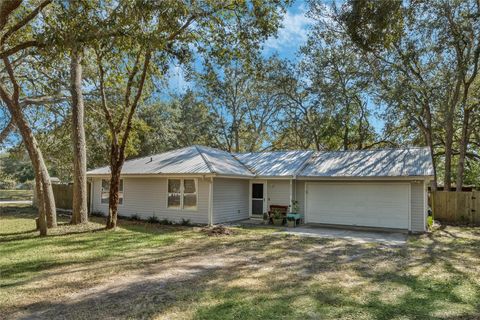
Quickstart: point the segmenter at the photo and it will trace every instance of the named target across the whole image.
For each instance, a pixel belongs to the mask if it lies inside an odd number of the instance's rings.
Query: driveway
[[[359,243],[365,243],[374,242],[392,245],[403,245],[406,243],[407,235],[399,232],[364,231],[321,227],[311,226],[300,226],[302,227],[288,228],[279,232],[283,233],[301,236],[317,237],[324,238],[338,238],[350,240]]]

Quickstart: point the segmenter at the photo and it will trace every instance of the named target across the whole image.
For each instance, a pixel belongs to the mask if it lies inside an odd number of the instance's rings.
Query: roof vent
[[[153,161],[153,157],[150,157],[150,160],[146,163],[149,163]]]

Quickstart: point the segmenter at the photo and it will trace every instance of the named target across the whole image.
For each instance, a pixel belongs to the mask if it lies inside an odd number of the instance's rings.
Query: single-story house
[[[192,146],[151,156],[126,161],[122,169],[119,214],[126,216],[134,215],[147,219],[152,216],[179,222],[184,219],[201,224],[217,224],[237,221],[260,215],[269,210],[270,205],[291,205],[293,200],[298,201],[298,212],[304,214],[306,224],[357,226],[420,232],[426,231],[428,182],[433,178],[433,169],[429,148],[410,148],[331,152],[295,151],[284,151],[249,153],[231,153],[203,146]],[[92,184],[91,193],[91,211],[108,213],[109,166],[90,170],[87,174]]]

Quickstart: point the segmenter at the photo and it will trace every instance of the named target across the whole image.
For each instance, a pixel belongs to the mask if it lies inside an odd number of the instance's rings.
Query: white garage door
[[[306,218],[307,222],[312,223],[333,224],[390,228],[409,229],[409,194],[410,188],[408,184],[355,183],[351,184],[345,183],[307,183],[307,207]]]

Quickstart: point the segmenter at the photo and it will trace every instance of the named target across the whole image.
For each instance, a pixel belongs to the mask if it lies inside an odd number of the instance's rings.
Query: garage
[[[358,226],[387,228],[404,229],[409,229],[410,201],[410,185],[407,183],[356,183],[314,182],[308,182],[306,185],[306,222],[324,224]]]

